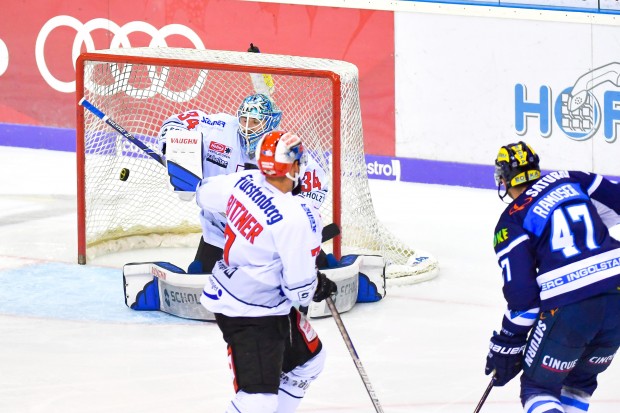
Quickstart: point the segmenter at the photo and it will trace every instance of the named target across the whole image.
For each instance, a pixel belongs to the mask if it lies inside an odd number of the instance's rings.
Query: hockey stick
[[[336,307],[331,297],[329,297],[325,300],[336,323],[354,363],[363,382],[377,413],[383,413],[383,410],[375,393],[359,357],[355,349]]]
[[[136,138],[124,128],[106,115],[86,99],[82,98],[79,102],[79,104],[88,110],[107,124],[132,143],[143,151],[147,155],[151,157],[161,164],[166,168],[166,163],[161,157],[145,144]]]
[[[254,88],[255,93],[263,94],[271,98],[275,90],[275,87],[273,78],[270,74],[266,74],[250,73],[250,77]],[[260,53],[259,48],[252,43],[250,43],[250,47],[248,48],[247,52],[254,53]]]
[[[337,224],[333,223],[331,223],[324,226],[322,232],[322,238],[321,242],[323,243],[328,241],[339,235],[340,235],[340,229]]]
[[[493,387],[494,381],[494,377],[493,377],[487,387],[479,402],[474,411],[474,413],[479,413],[489,394]]]

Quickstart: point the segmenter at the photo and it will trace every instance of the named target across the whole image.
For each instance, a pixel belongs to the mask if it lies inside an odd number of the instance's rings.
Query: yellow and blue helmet
[[[501,147],[495,160],[495,181],[499,188],[504,180],[507,190],[512,187],[520,185],[529,182],[538,180],[541,176],[539,164],[539,157],[529,145],[522,141],[507,145]]]

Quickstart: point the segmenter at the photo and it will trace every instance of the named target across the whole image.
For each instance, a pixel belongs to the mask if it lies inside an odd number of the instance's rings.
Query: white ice
[[[194,251],[136,251],[104,259],[86,267],[76,265],[77,254],[75,153],[0,147],[0,402],[0,413],[46,412],[73,413],[94,412],[160,413],[179,412],[222,412],[233,393],[223,340],[215,324],[178,319],[163,313],[140,315],[124,306],[120,266],[126,262],[152,259],[183,260]],[[483,374],[489,336],[500,324],[505,304],[501,294],[501,279],[492,250],[493,227],[504,206],[492,190],[393,182],[370,181],[376,212],[389,229],[408,243],[431,252],[440,260],[441,272],[436,279],[422,284],[390,288],[387,297],[379,303],[359,304],[342,317],[384,411],[389,412],[473,412],[490,379]],[[311,320],[329,354],[323,374],[312,385],[298,412],[342,413],[375,411],[356,369],[332,318]],[[608,413],[620,411],[620,369],[618,362],[599,378],[599,388],[592,400],[591,413]],[[522,411],[518,400],[518,379],[506,386],[493,389],[481,411],[485,413],[514,413]]]

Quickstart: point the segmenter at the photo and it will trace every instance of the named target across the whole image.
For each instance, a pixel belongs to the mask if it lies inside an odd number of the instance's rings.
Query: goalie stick
[[[140,149],[147,155],[154,159],[166,168],[166,163],[161,157],[145,144],[136,138],[128,131],[106,115],[86,99],[82,98],[79,102],[79,104],[88,110],[107,124]]]
[[[140,149],[147,155],[154,159],[165,167],[166,167],[166,163],[163,158],[142,142],[135,137],[123,127],[105,114],[98,108],[86,99],[83,97],[78,103],[103,121],[132,143]],[[250,76],[256,93],[261,93],[270,96],[273,92],[274,88],[274,84],[272,76],[268,74],[263,75],[251,73]],[[256,53],[260,53],[260,49],[251,42],[248,52]]]
[[[322,238],[321,243],[324,243],[332,239],[340,234],[340,230],[339,226],[335,223],[331,223],[326,225],[325,225],[322,231]],[[329,261],[328,256],[325,251],[321,247],[319,254],[316,258],[316,264],[318,268],[324,268],[329,266]]]
[[[374,391],[360,359],[357,353],[336,307],[331,297],[326,297],[326,302],[341,334],[348,350],[362,380],[377,413],[382,413],[384,412]]]

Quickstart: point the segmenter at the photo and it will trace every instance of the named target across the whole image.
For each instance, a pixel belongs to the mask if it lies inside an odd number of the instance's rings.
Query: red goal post
[[[312,157],[328,172],[328,192],[321,211],[325,223],[336,222],[342,229],[342,234],[331,242],[331,248],[335,255],[354,253],[381,254],[389,264],[385,273],[389,281],[395,283],[414,283],[434,277],[438,270],[437,261],[431,256],[406,245],[387,230],[376,217],[368,184],[364,154],[357,67],[345,61],[270,54],[174,48],[124,48],[80,54],[76,67],[76,102],[85,98],[148,147],[159,153],[157,137],[161,123],[172,115],[197,108],[207,113],[234,113],[245,96],[258,92],[269,93],[283,113],[280,129],[298,132]],[[199,211],[195,203],[182,200],[169,189],[167,172],[163,166],[148,156],[100,119],[77,104],[78,253],[78,262],[82,264],[97,256],[123,250],[148,247],[196,246],[200,236]],[[120,180],[121,171],[130,173]]]

